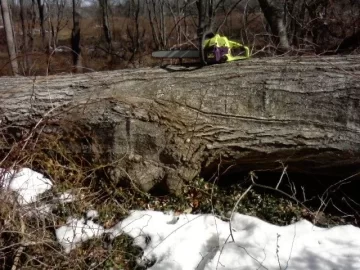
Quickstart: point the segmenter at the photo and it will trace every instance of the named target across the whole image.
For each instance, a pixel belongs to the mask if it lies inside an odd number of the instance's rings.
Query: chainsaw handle
[[[233,41],[229,40],[230,48],[244,48],[245,50],[245,56],[247,59],[250,55],[250,52],[248,47],[240,43]]]
[[[242,46],[245,50],[245,57],[248,58],[250,57],[250,52],[248,47],[244,45]]]
[[[204,65],[208,65],[207,64],[205,57],[205,41],[207,37],[209,37],[210,34],[212,38],[214,36],[216,35],[210,30],[206,31],[205,31],[202,33],[201,44],[199,44],[200,56],[201,63]]]

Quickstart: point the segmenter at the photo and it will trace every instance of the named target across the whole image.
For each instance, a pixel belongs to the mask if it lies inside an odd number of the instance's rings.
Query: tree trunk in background
[[[212,0],[197,0],[196,2],[198,17],[198,24],[197,28],[198,44],[199,50],[201,50],[201,63],[206,64],[204,52],[203,48],[204,40],[205,39],[207,34],[209,34],[213,32],[213,21],[215,13],[214,12],[214,4]]]
[[[42,44],[46,50],[47,54],[49,51],[49,49],[48,44],[46,40],[45,20],[45,9],[44,0],[37,0],[38,7],[39,13],[39,17],[40,29],[42,40]]]
[[[137,54],[139,64],[142,60],[142,48],[141,48],[144,41],[145,31],[145,29],[140,27],[140,21],[141,1],[139,0],[132,0],[130,1],[129,2],[129,6],[128,15],[130,19],[133,23],[133,27],[129,27],[129,25],[127,25],[127,30],[126,28],[127,35],[131,42],[131,46],[128,48],[131,53],[131,55],[129,59],[129,63],[131,63],[135,64],[135,58]]]
[[[218,172],[219,164],[222,169],[232,166],[232,170],[240,172],[278,168],[280,162],[288,166],[288,172],[298,172],[340,177],[348,176],[358,169],[360,164],[360,56],[334,57],[315,57],[297,58],[274,58],[252,59],[240,62],[209,66],[191,71],[181,66],[171,72],[165,69],[149,68],[101,72],[74,75],[41,77],[1,78],[0,112],[1,130],[8,137],[26,135],[31,130],[36,138],[37,131],[44,136],[48,133],[56,134],[56,137],[65,138],[62,134],[84,130],[83,137],[71,140],[67,145],[68,151],[86,156],[100,156],[108,166],[108,173],[115,182],[121,179],[130,179],[144,190],[148,190],[158,183],[164,183],[172,191],[178,191],[184,181],[190,181],[200,173],[206,175]],[[0,144],[4,152],[4,144]]]
[[[20,14],[22,33],[22,43],[23,41],[22,47],[22,51],[24,55],[24,69],[26,74],[27,74],[29,65],[28,58],[28,32],[26,26],[26,13],[24,5],[24,0],[21,0],[19,1],[20,5]]]
[[[53,23],[54,11],[55,10],[50,10],[50,6],[49,3],[46,3],[47,15],[47,29],[48,36],[47,45],[49,49],[49,54],[52,46],[54,50],[56,48],[55,37],[55,32]]]
[[[204,27],[205,27],[205,23],[204,6],[204,0],[198,0],[196,2],[198,14],[198,25],[197,29],[198,45],[198,49],[199,49],[201,53],[200,55],[202,64],[206,64],[205,60],[205,56],[203,48],[203,44],[205,32]]]
[[[76,0],[72,0],[73,6],[73,25],[71,42],[72,46],[73,63],[74,67],[74,72],[78,72],[78,73],[82,72],[81,47],[80,49],[80,15],[77,9],[77,5]]]
[[[146,0],[146,7],[151,28],[153,40],[155,44],[157,50],[165,49],[167,46],[167,37],[168,39],[166,28],[166,14],[165,10],[166,4],[164,0]],[[175,21],[174,24],[177,24],[175,15],[172,9],[170,2],[167,2],[167,7],[172,16]],[[178,29],[178,26],[175,28]]]
[[[102,13],[102,21],[104,34],[105,40],[107,44],[108,59],[109,67],[111,67],[112,59],[112,37],[109,24],[109,14],[108,0],[99,0]]]
[[[13,74],[14,75],[18,75],[19,73],[16,51],[15,43],[13,33],[13,29],[10,16],[8,4],[7,0],[0,0],[1,2],[1,8],[3,21],[6,34],[7,45],[9,57]]]
[[[284,0],[258,0],[261,8],[267,21],[270,26],[272,33],[277,37],[279,44],[280,50],[289,50],[290,46],[287,35],[286,27],[284,23],[285,14],[284,13]]]
[[[28,32],[29,39],[28,46],[29,44],[28,49],[29,53],[32,53],[34,48],[34,31],[36,24],[36,0],[31,0],[31,6],[29,10],[28,11],[28,17],[29,19]]]

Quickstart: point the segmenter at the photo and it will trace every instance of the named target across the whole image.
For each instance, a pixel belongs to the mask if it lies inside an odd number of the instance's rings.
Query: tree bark
[[[284,50],[289,50],[290,46],[287,35],[286,27],[284,23],[285,14],[284,13],[284,4],[283,0],[258,0],[261,8],[267,21],[270,26],[272,33],[277,37],[280,49]]]
[[[214,4],[212,0],[197,0],[196,2],[198,17],[197,33],[198,39],[198,47],[200,51],[201,60],[202,64],[206,65],[204,50],[203,51],[204,41],[205,39],[207,34],[213,33],[213,21],[215,13],[214,12]]]
[[[171,70],[151,68],[71,75],[13,79],[9,77],[0,78],[2,89],[0,99],[1,131],[14,134],[10,127],[24,129],[23,134],[27,134],[30,129],[59,134],[65,129],[72,131],[72,125],[86,130],[92,140],[81,140],[81,145],[69,145],[67,150],[79,153],[83,151],[92,155],[99,155],[111,163],[109,174],[114,181],[126,178],[136,183],[144,190],[148,190],[158,183],[165,183],[169,190],[178,192],[183,181],[190,181],[200,173],[206,174],[216,172],[219,164],[224,167],[232,166],[234,170],[245,172],[261,169],[273,169],[281,163],[288,165],[288,171],[299,171],[309,173],[341,176],[350,174],[352,169],[358,169],[360,162],[360,56],[330,57],[276,58],[253,59],[241,62],[210,66],[190,71],[182,66]]]
[[[28,50],[31,55],[32,54],[34,47],[34,31],[36,23],[36,2],[35,0],[31,0],[31,6],[29,10],[28,11],[29,22],[28,29],[28,34],[29,40],[28,45],[29,43]],[[30,60],[29,63],[30,65]]]
[[[19,2],[20,6],[20,17],[21,21],[22,37],[22,51],[24,55],[24,69],[27,74],[28,71],[29,64],[28,57],[28,33],[26,25],[27,18],[26,17],[26,11],[24,5],[24,0],[20,0]]]
[[[82,72],[82,59],[81,55],[80,38],[80,15],[78,9],[80,6],[80,2],[78,3],[77,4],[76,0],[72,0],[73,10],[73,25],[71,41],[72,49],[73,60],[73,64],[74,66],[73,71],[78,73]]]
[[[102,21],[104,34],[105,40],[107,44],[108,47],[107,48],[110,58],[112,54],[112,37],[109,22],[109,11],[108,0],[99,0],[100,5],[102,14]]]
[[[46,39],[46,38],[45,21],[45,5],[43,0],[37,0],[39,15],[40,30],[42,39],[42,44],[46,50],[47,54],[49,51],[48,43]]]
[[[11,22],[10,13],[7,0],[1,0],[1,7],[2,15],[6,37],[8,52],[12,70],[13,74],[14,75],[18,75],[19,73],[16,51],[15,43],[13,33],[13,27]]]

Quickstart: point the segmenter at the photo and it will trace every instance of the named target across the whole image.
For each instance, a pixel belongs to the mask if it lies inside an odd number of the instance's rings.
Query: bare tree
[[[80,43],[80,15],[78,11],[78,7],[79,7],[81,2],[80,1],[72,0],[73,8],[73,25],[71,41],[72,47],[73,63],[75,72],[81,72],[82,70],[81,52]]]
[[[197,27],[198,43],[199,49],[201,52],[201,63],[206,64],[204,52],[202,48],[203,48],[204,40],[205,37],[208,33],[213,32],[213,27],[215,11],[214,0],[197,0],[196,3],[198,14],[198,23]]]
[[[168,10],[169,10],[171,14],[173,19],[174,25],[173,29],[170,31],[169,35],[171,35],[173,30],[176,29],[177,36],[176,40],[177,44],[181,44],[182,39],[182,26],[181,21],[186,20],[185,13],[185,9],[187,2],[185,2],[185,4],[180,1],[176,1],[176,7],[174,8],[172,7],[172,3],[173,4],[171,0],[167,0],[166,5],[167,3]]]
[[[27,34],[29,38],[28,41],[28,50],[30,54],[33,50],[34,44],[34,31],[36,23],[36,0],[31,0],[31,5],[29,9],[28,10],[28,19],[29,17],[28,24],[28,32]]]
[[[106,41],[107,45],[108,58],[110,65],[112,61],[112,36],[109,23],[109,5],[108,0],[99,0],[99,2],[102,14],[102,23],[105,41]]]
[[[46,49],[47,53],[49,51],[48,42],[47,44],[46,38],[45,21],[45,5],[44,0],[37,0],[39,15],[40,30],[42,39],[42,44]]]
[[[350,52],[356,49],[360,43],[359,35],[360,11],[360,2],[351,0],[333,1],[315,0],[311,1],[301,0],[287,0],[285,4],[285,23],[287,28],[288,36],[292,43],[292,45],[298,49],[303,49],[319,53],[327,52],[329,50],[334,53],[337,52]]]
[[[16,50],[14,38],[13,33],[13,29],[10,16],[8,4],[7,0],[0,0],[1,2],[1,8],[3,21],[6,34],[7,45],[8,51],[9,56],[13,74],[15,76],[19,74],[19,70],[17,60]]]
[[[155,44],[156,49],[163,49],[166,47],[167,43],[166,27],[165,22],[165,4],[166,4],[165,0],[146,0],[146,5],[150,22],[150,24],[152,32],[153,40]],[[169,2],[168,5],[169,7]]]
[[[24,55],[24,69],[26,73],[27,71],[29,66],[28,57],[28,39],[26,23],[26,13],[24,4],[24,0],[20,0],[19,2],[20,6],[20,14],[22,33],[22,51]]]
[[[141,31],[140,22],[141,0],[130,0],[129,3],[129,10],[128,14],[133,24],[133,28],[128,25],[126,30],[127,32],[127,36],[129,37],[130,41],[130,45],[128,49],[131,53],[130,57],[129,62],[133,62],[136,54],[141,53],[140,51],[141,47],[143,43],[143,39],[145,34],[145,30],[143,28]],[[140,61],[141,59],[141,54],[140,55]]]
[[[284,9],[284,4],[285,4],[284,0],[258,0],[261,8],[267,21],[270,26],[272,32],[278,40],[279,47],[282,49],[289,50],[290,48],[289,40],[288,40],[286,27],[284,21],[285,14]]]
[[[48,11],[49,9],[48,15],[49,27],[51,31],[51,37],[49,42],[55,49],[58,45],[58,42],[59,32],[66,27],[70,19],[69,13],[65,11],[67,11],[68,4],[67,0],[55,0],[51,1],[47,2]]]

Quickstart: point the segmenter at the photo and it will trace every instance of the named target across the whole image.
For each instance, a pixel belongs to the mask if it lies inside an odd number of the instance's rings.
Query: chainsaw
[[[217,34],[212,37],[204,40],[202,49],[204,54],[204,59],[207,64],[214,64],[235,61],[247,59],[250,57],[249,48],[237,42],[229,40],[226,36],[221,36]],[[160,50],[152,53],[152,57],[159,58],[176,58],[180,59],[180,63],[184,58],[201,58],[201,50]],[[234,53],[235,49],[244,49],[244,55],[235,55]]]

